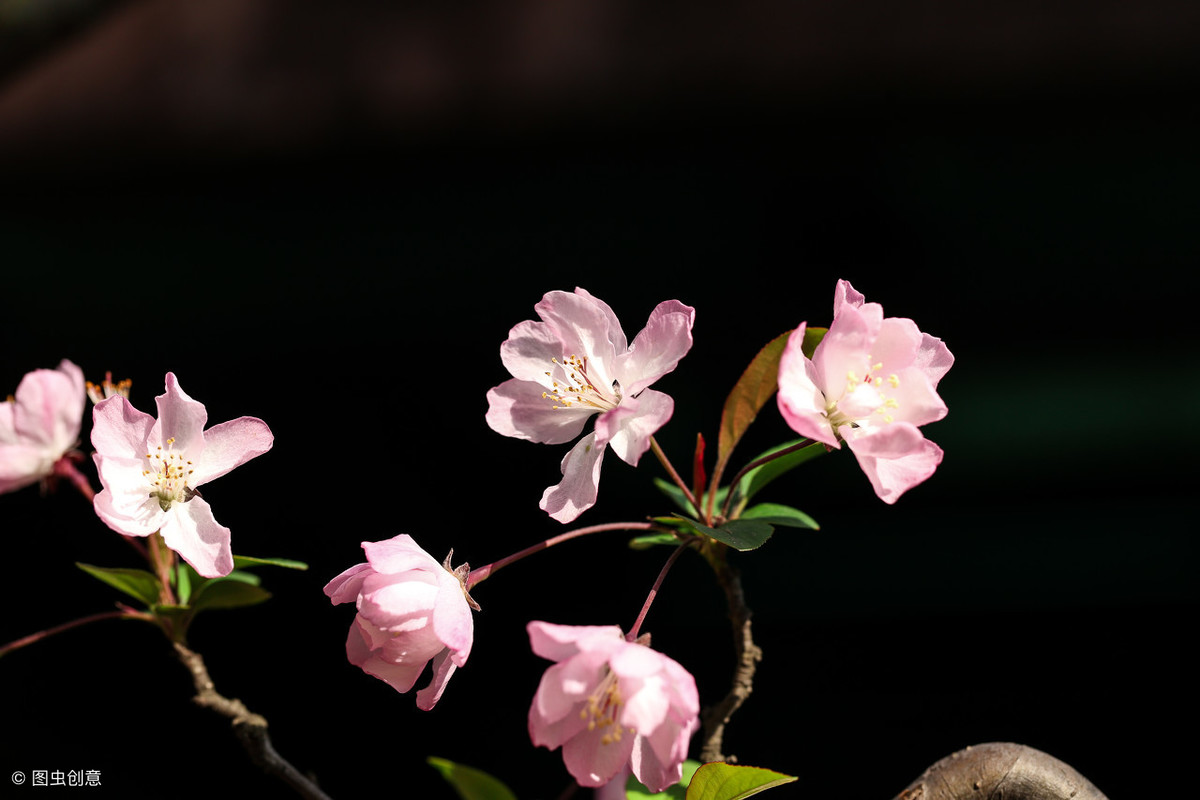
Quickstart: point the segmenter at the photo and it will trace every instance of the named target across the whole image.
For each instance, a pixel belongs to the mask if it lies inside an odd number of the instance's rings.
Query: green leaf
[[[653,480],[655,486],[676,504],[679,509],[687,513],[694,513],[694,510],[689,503],[685,494],[682,489],[675,484],[659,477],[655,477]]]
[[[629,543],[629,547],[636,550],[645,550],[657,545],[676,545],[680,544],[680,539],[675,534],[668,532],[658,532],[633,538]]]
[[[687,786],[695,773],[701,766],[700,762],[689,759],[683,762],[681,781],[665,790],[657,793],[652,793],[631,774],[626,785],[626,800],[684,800]]]
[[[778,336],[761,349],[743,373],[728,396],[723,408],[718,439],[717,457],[718,473],[727,461],[734,448],[758,413],[774,393],[777,387],[779,361],[790,335],[790,331]]]
[[[739,519],[729,521],[716,528],[707,526],[695,520],[685,518],[696,531],[726,544],[740,551],[749,551],[762,546],[773,535],[774,529],[770,523],[752,519],[745,520]]]
[[[693,777],[686,794],[686,800],[741,800],[770,788],[796,781],[797,777],[784,774],[761,768],[728,764],[721,762],[704,764]]]
[[[209,580],[193,593],[190,605],[194,612],[207,609],[232,608],[254,605],[263,602],[271,597],[269,592],[252,583],[232,577],[232,573],[225,578]]]
[[[738,505],[743,506],[760,491],[777,478],[811,459],[827,452],[824,443],[812,442],[811,444],[767,462],[747,472],[737,483]],[[765,451],[747,463],[752,463],[762,458],[802,443],[804,439],[796,439]]]
[[[811,360],[813,356],[816,346],[822,341],[828,330],[827,328],[821,327],[806,327],[804,339],[802,346],[802,351],[805,356]]]
[[[738,519],[756,519],[773,525],[818,530],[819,526],[814,519],[800,510],[784,505],[772,503],[760,503],[744,511]]]
[[[308,564],[295,560],[279,558],[259,558],[234,555],[233,558],[235,568],[244,569],[264,565],[275,566],[292,569],[301,570],[308,570]]]
[[[428,757],[426,762],[434,767],[456,791],[462,800],[516,800],[516,796],[506,785],[496,778],[478,769],[458,764],[442,758]]]
[[[150,606],[158,602],[161,592],[161,585],[157,577],[145,570],[121,568],[102,568],[80,562],[75,562],[79,568],[101,581]]]
[[[189,600],[194,587],[201,585],[206,579],[202,578],[187,563],[180,560],[171,574],[173,584],[176,588],[176,595],[180,603],[186,605]]]

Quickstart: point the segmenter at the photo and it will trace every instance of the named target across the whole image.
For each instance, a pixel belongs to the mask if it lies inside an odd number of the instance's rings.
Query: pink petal
[[[412,689],[424,669],[427,662],[409,663],[403,663],[399,664],[386,661],[372,653],[358,666],[365,672],[386,682],[400,693],[405,693]],[[348,642],[348,656],[349,654],[349,640]]]
[[[863,381],[870,366],[869,357],[877,328],[860,310],[844,305],[841,315],[835,318],[813,355],[815,384],[823,391],[827,402],[839,402],[847,388],[849,375],[853,374],[858,381]]]
[[[922,342],[914,364],[923,370],[935,388],[954,362],[954,357],[940,338],[926,334],[922,334]]]
[[[621,381],[623,391],[629,395],[636,395],[663,376],[674,370],[680,360],[690,349],[693,342],[691,333],[695,314],[694,309],[675,300],[670,300],[659,304],[652,312],[644,329],[638,333],[627,354],[618,356],[617,379]]]
[[[188,562],[201,576],[210,578],[227,576],[233,569],[233,561],[230,546],[230,531],[216,522],[209,505],[203,498],[197,496],[185,503],[177,502],[172,504],[170,512],[166,514],[161,527],[161,533],[166,544]]]
[[[429,685],[417,692],[416,701],[418,708],[428,711],[434,708],[442,695],[450,678],[460,664],[456,664],[451,657],[451,651],[445,649],[433,659],[433,677]]]
[[[50,473],[54,464],[46,457],[44,448],[20,444],[0,444],[0,493],[10,492],[35,483]],[[11,404],[0,402],[0,410]]]
[[[597,362],[597,369],[611,364],[615,355],[628,349],[627,341],[616,315],[606,303],[579,287],[573,293],[554,291],[547,293],[535,308],[540,317],[550,326],[566,350],[563,355],[588,356],[590,362]]]
[[[777,401],[780,412],[787,424],[801,436],[833,446],[841,446],[825,414],[826,398],[816,382],[816,371],[814,365],[803,353],[802,348],[806,327],[806,323],[801,323],[790,336],[780,360]]]
[[[431,579],[429,583],[412,580],[397,580],[395,576],[376,574],[365,577],[360,594],[359,613],[379,628],[385,630],[401,629],[410,618],[417,616],[424,622],[434,608],[438,590]],[[420,575],[423,573],[409,573],[409,575]]]
[[[380,573],[397,574],[414,569],[434,570],[441,569],[441,565],[431,555],[418,545],[412,537],[407,534],[400,534],[388,540],[377,542],[363,542],[362,547],[371,566]]]
[[[80,368],[64,359],[56,370],[41,369],[25,374],[14,395],[15,403],[13,423],[15,432],[28,442],[42,445],[53,450],[55,459],[72,446],[78,437],[86,398],[85,384]]]
[[[116,532],[129,536],[147,536],[156,532],[162,527],[165,517],[157,502],[143,504],[135,514],[130,514],[125,510],[115,506],[113,493],[109,490],[102,490],[93,500],[94,510],[103,522]]]
[[[202,454],[194,466],[194,473],[189,482],[191,486],[200,486],[224,474],[271,449],[274,435],[262,420],[251,417],[242,417],[212,427],[203,433],[204,446]]]
[[[855,308],[861,307],[865,301],[865,296],[856,291],[848,281],[844,280],[839,280],[836,285],[835,290],[835,296],[833,310],[833,317],[837,317],[845,305]]]
[[[464,665],[471,651],[473,640],[473,618],[471,609],[467,603],[463,587],[457,578],[439,566],[441,573],[438,577],[438,588],[433,616],[434,631],[439,640],[452,651],[452,661],[458,666]]]
[[[651,742],[643,736],[637,736],[629,758],[633,773],[648,790],[655,793],[664,791],[681,780],[683,758],[665,760],[660,758]]]
[[[517,324],[510,329],[508,337],[501,345],[500,352],[501,362],[515,379],[541,384],[545,379],[545,373],[551,370],[555,360],[562,362],[567,355],[563,351],[563,344],[554,328],[546,323],[526,320]]]
[[[155,422],[153,417],[135,409],[124,396],[115,395],[97,404],[93,410],[93,427],[91,433],[91,441],[98,454],[106,456],[138,459],[143,468],[148,439]]]
[[[204,449],[203,429],[207,421],[207,413],[204,405],[194,400],[183,391],[173,373],[166,373],[166,392],[156,398],[158,411],[157,430],[160,436],[160,442],[165,448],[168,439],[175,438],[174,450],[183,451],[194,458]]]
[[[545,490],[539,506],[553,518],[564,524],[570,522],[595,504],[598,491],[598,482],[605,446],[596,444],[596,435],[594,432],[581,438],[562,460],[560,468],[564,477],[560,483]]]
[[[339,604],[357,601],[363,582],[364,578],[374,571],[368,563],[361,563],[346,570],[327,583],[323,591],[331,600],[332,604]]]
[[[848,443],[860,466],[869,479],[878,497],[889,504],[893,503],[906,491],[930,477],[942,460],[943,452],[936,444],[925,439],[916,428],[905,423],[894,423],[880,428],[873,434],[849,438]]]
[[[580,645],[594,639],[608,640],[623,642],[624,634],[619,626],[584,626],[562,625],[539,621],[532,621],[526,625],[532,651],[538,656],[554,661],[562,661],[582,652]]]
[[[675,403],[670,396],[652,389],[646,389],[637,398],[626,398],[619,407],[603,414],[597,421],[596,434],[599,441],[607,440],[617,455],[628,464],[636,466],[640,458],[650,447],[650,438],[672,417]]]
[[[601,786],[608,782],[629,760],[636,736],[624,730],[621,740],[607,744],[602,743],[602,736],[612,730],[611,726],[603,729],[597,728],[591,731],[583,730],[566,742],[562,747],[564,762],[569,772],[580,786],[592,788]]]
[[[573,440],[581,433],[587,419],[595,413],[595,409],[580,405],[556,408],[555,401],[544,396],[546,389],[541,384],[513,379],[489,390],[487,395],[489,407],[486,417],[487,424],[495,431],[503,435],[546,444],[562,444]]]

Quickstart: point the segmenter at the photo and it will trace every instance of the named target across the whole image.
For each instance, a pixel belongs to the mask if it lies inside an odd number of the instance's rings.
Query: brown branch
[[[301,773],[274,749],[267,730],[267,720],[262,716],[252,712],[238,699],[227,698],[217,692],[201,656],[180,643],[175,643],[174,647],[180,660],[191,674],[196,691],[194,702],[198,705],[208,708],[230,719],[235,733],[254,762],[264,771],[281,779],[307,800],[331,800],[313,781]]]
[[[736,666],[730,690],[718,704],[705,710],[702,717],[704,734],[701,756],[703,762],[725,761],[729,763],[736,763],[736,758],[723,754],[723,739],[725,728],[734,712],[742,705],[752,692],[753,680],[758,662],[762,659],[762,650],[753,641],[751,629],[751,612],[746,604],[739,574],[725,559],[726,554],[723,549],[719,555],[708,558],[716,573],[718,581],[726,595],[733,632],[736,657]]]
[[[1034,748],[1012,743],[987,743],[965,748],[935,763],[894,799],[902,800],[983,800],[1002,797],[1006,800],[1107,800],[1106,796],[1072,767]]]

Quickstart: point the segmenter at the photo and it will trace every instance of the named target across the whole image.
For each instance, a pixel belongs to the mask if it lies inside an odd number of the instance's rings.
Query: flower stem
[[[652,450],[675,484],[681,489],[689,503],[696,511],[697,515],[703,518],[704,514],[696,497],[671,463],[655,438],[651,435],[650,440]]]
[[[52,474],[67,480],[80,492],[89,503],[93,501],[96,493],[86,476],[82,474],[75,465],[75,458],[83,457],[77,452],[73,452],[65,455],[57,460],[52,467]]]
[[[675,548],[664,565],[656,579],[637,618],[630,630],[626,635],[626,641],[633,642],[638,638],[641,627],[667,573],[684,550],[688,547],[690,543],[684,543]]]
[[[818,445],[816,441],[806,438],[796,444],[759,458],[745,465],[738,471],[730,482],[730,490],[727,495],[722,510],[722,516],[728,517],[735,494],[733,489],[743,477],[752,470],[769,462],[808,447]]]
[[[521,559],[565,541],[594,533],[617,530],[634,531],[652,530],[656,527],[651,522],[618,522],[590,526],[566,532],[524,549],[514,554],[482,567],[470,571],[465,586],[468,590],[489,577],[497,570]]]
[[[150,615],[123,607],[122,610],[103,612],[87,616],[52,627],[20,638],[0,647],[0,658],[9,653],[40,641],[54,635],[89,623],[109,619],[140,619],[153,622],[154,618]]]

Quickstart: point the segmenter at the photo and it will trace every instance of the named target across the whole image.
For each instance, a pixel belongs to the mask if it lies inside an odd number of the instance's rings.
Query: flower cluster
[[[647,388],[672,370],[691,347],[694,309],[674,300],[662,302],[652,312],[645,327],[630,344],[610,306],[578,287],[574,292],[551,291],[534,307],[542,322],[526,321],[514,326],[501,348],[501,360],[513,378],[488,391],[487,424],[500,434],[546,444],[563,444],[578,437],[590,417],[598,414],[593,431],[579,439],[561,462],[562,482],[546,490],[539,506],[553,518],[566,524],[596,503],[602,455],[610,445],[622,461],[635,466],[650,446],[651,436],[670,419],[675,405],[669,395]]]
[[[334,604],[354,601],[358,610],[346,644],[348,661],[403,693],[411,689],[429,662],[433,661],[433,680],[415,696],[419,709],[430,710],[436,705],[455,670],[466,663],[473,643],[472,607],[478,608],[468,595],[464,582],[470,568],[450,569],[450,557],[441,565],[408,535],[402,534],[386,541],[361,543],[368,560],[341,573],[323,589]]]
[[[529,731],[534,744],[552,749],[562,747],[565,766],[580,786],[597,787],[608,783],[627,763],[636,777],[652,792],[659,792],[678,782],[691,737],[698,727],[699,701],[694,678],[678,663],[644,645],[626,640],[618,626],[567,626],[535,621],[527,626],[533,653],[555,662],[543,675],[529,713]]]
[[[103,488],[94,498],[95,512],[110,528],[126,536],[146,536],[159,532],[168,546],[188,562],[203,577],[227,576],[233,568],[229,529],[216,522],[209,504],[201,496],[198,488],[272,448],[273,435],[262,419],[243,417],[204,429],[207,419],[206,407],[185,394],[173,373],[166,374],[166,393],[157,398],[158,420],[134,408],[125,397],[117,393],[94,406],[91,440],[96,452],[94,458]]]
[[[0,493],[11,492],[44,480],[53,474],[57,463],[77,445],[86,400],[85,383],[82,372],[74,363],[64,359],[56,369],[39,369],[24,375],[12,399],[0,403]]]
[[[884,318],[881,305],[869,302],[844,279],[836,285],[833,323],[809,360],[802,351],[806,323],[802,323],[790,337],[780,363],[778,405],[787,424],[799,434],[835,448],[846,442],[880,499],[892,504],[906,491],[930,477],[942,460],[943,450],[923,436],[918,427],[944,418],[948,409],[935,390],[955,358],[940,339],[921,332],[910,318]]]

